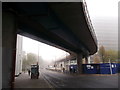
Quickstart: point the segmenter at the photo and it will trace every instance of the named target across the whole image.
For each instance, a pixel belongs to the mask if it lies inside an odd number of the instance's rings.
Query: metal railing
[[[97,38],[92,24],[89,14],[87,7],[86,1],[84,0],[82,0],[82,6],[83,4],[82,8],[83,7],[84,14],[89,28],[93,37],[97,46],[98,42],[97,44]]]

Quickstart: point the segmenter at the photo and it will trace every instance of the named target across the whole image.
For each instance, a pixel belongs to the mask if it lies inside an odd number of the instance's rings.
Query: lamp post
[[[39,65],[39,41],[38,44],[38,58],[37,65]]]
[[[110,70],[111,76],[112,74],[112,67],[110,57],[109,55],[109,60]]]

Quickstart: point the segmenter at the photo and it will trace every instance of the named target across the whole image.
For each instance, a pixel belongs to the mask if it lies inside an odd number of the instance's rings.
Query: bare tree
[[[100,47],[98,52],[104,64],[105,60],[105,50],[104,46],[102,46]]]
[[[95,64],[96,63],[100,63],[100,58],[98,54],[95,54],[93,58]]]
[[[118,58],[118,51],[114,50],[106,50],[105,55],[105,61],[108,62],[109,62],[109,58],[111,61],[112,62],[117,62]]]
[[[33,64],[37,64],[37,55],[36,55],[33,53],[28,53],[27,55],[23,57],[23,61],[22,64],[23,62],[22,66],[22,70],[25,71],[29,68],[30,68],[30,65]],[[26,57],[27,57],[27,58],[26,59]]]

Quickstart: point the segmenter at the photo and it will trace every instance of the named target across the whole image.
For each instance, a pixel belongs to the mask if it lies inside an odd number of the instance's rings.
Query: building
[[[21,35],[17,35],[17,40],[16,53],[16,61],[15,72],[15,76],[20,76],[18,75],[22,73],[22,58],[23,54],[21,53],[23,53],[22,49],[23,49],[22,45],[23,37]]]

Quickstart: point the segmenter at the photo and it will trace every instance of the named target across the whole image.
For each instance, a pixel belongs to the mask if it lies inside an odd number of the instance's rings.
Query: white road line
[[[52,85],[49,84],[49,83],[44,77],[40,71],[40,73],[41,75],[44,80],[52,90],[55,90]]]

